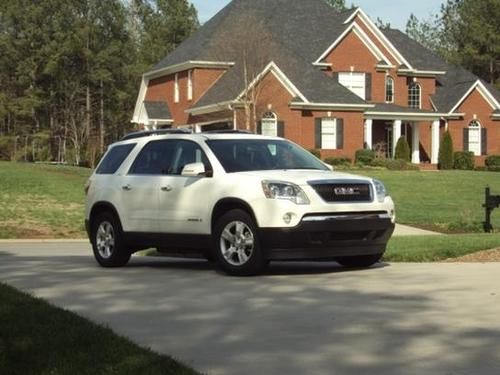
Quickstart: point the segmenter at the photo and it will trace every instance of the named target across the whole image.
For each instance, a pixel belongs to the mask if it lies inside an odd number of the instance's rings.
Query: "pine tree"
[[[411,154],[410,147],[406,139],[407,138],[403,136],[398,139],[396,146],[395,153],[395,159],[400,159],[409,162],[411,161]]]
[[[438,165],[440,170],[446,170],[453,169],[454,161],[453,145],[453,141],[450,133],[446,130],[441,141],[439,153],[438,158]]]

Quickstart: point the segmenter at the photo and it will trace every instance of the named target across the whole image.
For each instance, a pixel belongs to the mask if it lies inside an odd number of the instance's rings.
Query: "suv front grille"
[[[322,199],[327,202],[371,202],[373,199],[371,186],[369,183],[361,182],[330,182],[326,183],[316,182],[310,182],[310,184]]]

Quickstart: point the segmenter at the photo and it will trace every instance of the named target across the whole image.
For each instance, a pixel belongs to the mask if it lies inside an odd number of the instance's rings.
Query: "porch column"
[[[365,120],[364,129],[364,142],[366,146],[368,149],[372,149],[373,143],[372,130],[373,124],[373,120],[371,119],[367,119]]]
[[[412,163],[415,164],[420,164],[420,138],[419,125],[417,122],[413,122],[415,123],[412,123]]]
[[[394,158],[396,150],[396,146],[398,141],[401,136],[401,129],[402,121],[400,120],[395,120],[393,123],[393,136],[392,153],[392,157]]]
[[[433,121],[432,126],[432,136],[431,134],[432,141],[431,162],[433,164],[438,164],[438,158],[440,146],[440,122],[440,120]]]

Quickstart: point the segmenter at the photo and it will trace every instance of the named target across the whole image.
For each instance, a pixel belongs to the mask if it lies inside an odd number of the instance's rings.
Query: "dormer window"
[[[385,99],[386,103],[393,103],[394,101],[394,79],[390,76],[386,76],[385,89],[386,94],[385,95]]]
[[[409,83],[408,90],[408,107],[418,109],[422,108],[421,107],[421,86],[417,83],[413,81]]]

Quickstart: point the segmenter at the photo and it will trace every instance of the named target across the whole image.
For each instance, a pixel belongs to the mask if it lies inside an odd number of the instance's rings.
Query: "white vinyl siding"
[[[339,83],[347,88],[355,94],[362,98],[364,101],[366,98],[366,77],[365,73],[349,72],[339,72]]]
[[[321,121],[321,149],[337,149],[337,123],[336,119],[324,118]]]

